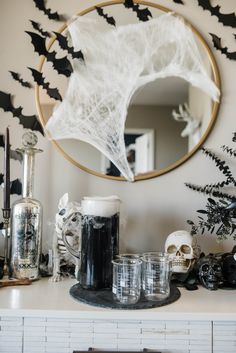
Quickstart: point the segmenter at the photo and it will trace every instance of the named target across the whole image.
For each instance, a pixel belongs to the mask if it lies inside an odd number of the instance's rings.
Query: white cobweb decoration
[[[127,111],[131,98],[136,90],[146,84],[159,78],[174,76],[182,78],[204,91],[214,100],[218,100],[219,90],[208,75],[193,35],[191,31],[182,20],[171,14],[165,14],[150,21],[127,25],[112,29],[103,26],[100,21],[92,20],[85,17],[78,17],[74,22],[70,24],[69,29],[73,45],[76,50],[82,49],[85,59],[85,64],[78,60],[74,63],[74,71],[70,78],[66,94],[61,104],[56,109],[46,125],[46,129],[52,139],[77,139],[89,143],[99,150],[114,163],[126,179],[132,181],[134,177],[127,161],[124,139],[124,130]]]

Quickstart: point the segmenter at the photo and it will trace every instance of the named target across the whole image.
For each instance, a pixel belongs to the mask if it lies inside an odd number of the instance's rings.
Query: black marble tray
[[[83,289],[80,284],[76,284],[70,288],[70,294],[74,299],[84,303],[89,304],[93,306],[116,309],[124,309],[128,310],[137,309],[146,309],[164,306],[174,302],[180,298],[180,293],[179,289],[175,286],[171,284],[170,292],[170,296],[164,300],[154,301],[148,301],[143,297],[135,304],[126,305],[118,303],[113,300],[113,296],[112,291],[108,289],[95,291]]]

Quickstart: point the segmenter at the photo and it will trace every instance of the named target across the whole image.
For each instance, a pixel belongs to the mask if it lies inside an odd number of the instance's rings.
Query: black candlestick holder
[[[4,277],[8,277],[9,278],[11,277],[10,262],[11,249],[10,234],[9,230],[11,213],[11,209],[9,208],[3,208],[2,211],[3,216],[4,232],[5,239],[4,246],[4,270],[3,268],[4,273]]]

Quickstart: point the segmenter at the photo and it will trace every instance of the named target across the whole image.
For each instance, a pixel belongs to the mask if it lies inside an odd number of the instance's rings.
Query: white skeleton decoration
[[[181,137],[186,137],[195,135],[198,132],[196,139],[198,136],[198,141],[196,141],[197,143],[200,139],[200,129],[201,122],[194,118],[191,114],[190,109],[187,103],[182,104],[184,105],[179,105],[179,112],[178,112],[174,110],[172,111],[172,115],[175,120],[179,122],[186,122],[186,125],[184,129],[181,133]]]
[[[200,249],[197,244],[196,239],[191,236],[190,233],[184,230],[180,230],[172,233],[167,237],[165,244],[165,252],[168,253],[172,262],[172,269],[173,273],[187,273],[191,269],[194,264],[196,259],[200,256]]]
[[[55,229],[53,241],[53,275],[50,281],[56,282],[60,281],[62,278],[60,270],[60,263],[62,259],[69,264],[75,264],[75,276],[77,277],[78,272],[79,268],[79,259],[72,256],[68,251],[65,246],[62,238],[62,234],[63,226],[65,222],[72,214],[81,210],[80,204],[76,202],[69,202],[69,197],[67,193],[60,198],[58,206],[58,212],[55,217]],[[74,229],[73,233],[73,225],[70,220],[71,237],[69,241],[70,245],[74,247],[79,248],[80,242],[80,237],[78,233],[78,229]],[[78,225],[77,219],[74,226]]]

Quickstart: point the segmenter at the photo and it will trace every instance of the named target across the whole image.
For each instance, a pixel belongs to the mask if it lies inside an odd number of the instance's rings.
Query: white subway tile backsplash
[[[46,337],[44,336],[33,336],[35,335],[25,336],[24,334],[24,341],[25,343],[30,342],[36,342],[34,343],[38,342],[36,343],[40,342],[44,342],[46,341]]]
[[[61,337],[69,338],[71,335],[71,333],[69,332],[56,332],[50,331],[52,332],[47,332],[46,335],[46,337],[52,337],[56,338]]]
[[[0,327],[8,326],[11,327],[21,326],[23,325],[23,321],[22,319],[20,320],[2,320],[0,323]]]
[[[2,349],[1,348],[0,346],[0,353],[22,353],[22,347],[16,347],[14,348],[10,347],[6,347]],[[41,351],[40,353],[42,353]]]
[[[46,349],[44,344],[39,344],[41,345],[37,344],[38,345],[34,344],[24,344],[24,349],[23,353],[41,353],[45,351],[45,349]]]
[[[71,328],[69,327],[65,327],[61,326],[61,327],[48,326],[46,327],[45,325],[45,331],[48,332],[71,332]]]
[[[45,324],[46,327],[61,327],[65,328],[70,326],[69,322],[65,320],[63,321],[47,321]]]
[[[90,333],[82,333],[80,334],[72,332],[70,335],[71,338],[80,338],[89,339],[94,336]]]
[[[1,323],[0,326],[0,330],[1,332],[5,332],[5,331],[10,333],[11,332],[22,332],[24,329],[23,325],[21,326],[1,326]]]
[[[13,318],[1,317],[0,324],[0,353],[71,353],[75,350],[87,350],[90,346],[99,349],[119,351],[126,350],[141,350],[145,348],[156,350],[160,350],[164,353],[211,353],[211,322],[168,321],[150,320],[135,321],[109,320],[82,320],[66,318],[49,318],[41,317],[37,318],[31,317],[20,318],[16,317]],[[234,341],[234,334],[236,331],[236,325],[214,324],[215,343],[214,348],[219,349],[229,348],[229,352],[234,348],[236,353],[236,337]],[[220,334],[222,327],[224,332],[223,339]]]
[[[72,351],[70,349],[66,348],[59,348],[61,349],[55,348],[46,348],[45,353],[72,353]]]
[[[4,331],[0,330],[0,340],[2,336],[3,337],[11,337],[9,338],[14,339],[16,337],[22,337],[22,332],[20,331]]]
[[[100,341],[115,340],[117,339],[117,334],[115,333],[97,333],[95,334],[94,332],[94,340]]]

